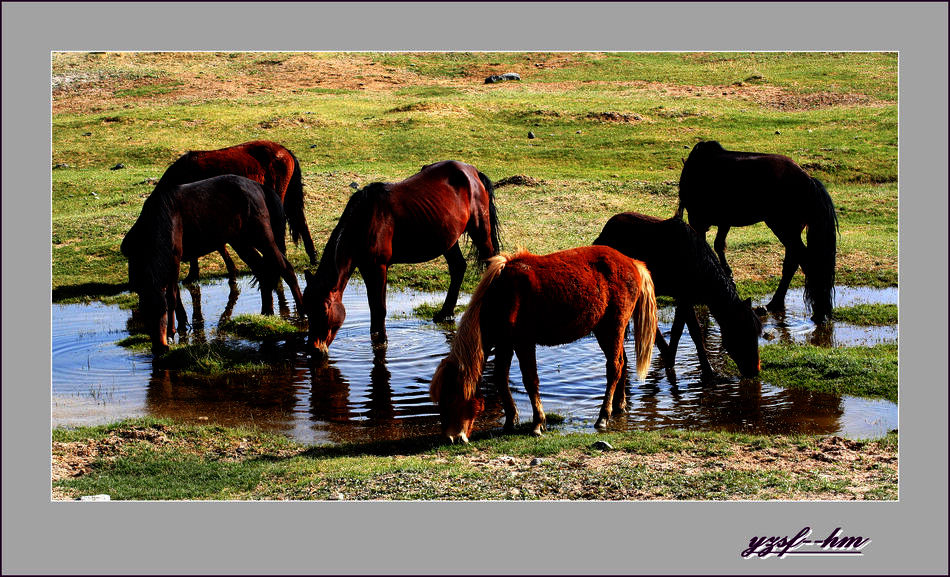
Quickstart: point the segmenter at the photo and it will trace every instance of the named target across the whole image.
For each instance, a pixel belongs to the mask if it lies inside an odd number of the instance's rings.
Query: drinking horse
[[[675,298],[676,308],[668,346],[658,329],[656,341],[668,373],[675,378],[674,363],[678,342],[685,324],[696,347],[702,374],[707,377],[713,375],[694,308],[698,304],[705,304],[720,326],[723,345],[743,376],[753,377],[758,375],[760,368],[758,341],[762,331],[761,321],[751,308],[751,299],[740,300],[732,278],[724,272],[705,239],[679,218],[665,220],[633,212],[626,212],[611,217],[593,244],[613,247],[629,257],[643,261],[651,272],[656,294]]]
[[[342,294],[354,270],[358,268],[366,286],[371,318],[371,341],[378,347],[385,343],[386,288],[388,269],[394,263],[423,263],[442,255],[447,260],[451,279],[443,307],[435,317],[436,321],[452,318],[466,267],[466,262],[459,246],[459,238],[464,232],[468,234],[481,260],[497,253],[499,247],[497,219],[492,182],[473,166],[455,161],[443,161],[422,167],[420,172],[402,181],[393,183],[372,183],[352,195],[328,241],[316,273],[306,272],[307,285],[303,295],[309,322],[309,349],[316,357],[326,357],[328,348],[345,319]]]
[[[181,259],[195,259],[229,244],[251,269],[258,281],[262,297],[262,314],[273,314],[273,292],[276,288],[278,276],[282,276],[291,289],[298,309],[302,311],[302,296],[291,265],[284,255],[284,235],[285,219],[280,200],[276,193],[249,179],[234,175],[225,175],[169,188],[161,194],[152,194],[145,200],[140,216],[122,241],[121,252],[129,261],[130,288],[139,294],[139,308],[155,353],[168,351],[168,337],[175,335],[175,314],[183,331],[188,320],[179,293],[178,282]]]
[[[822,183],[809,175],[791,159],[783,155],[725,150],[717,141],[707,141],[696,144],[684,164],[679,185],[679,205],[676,215],[682,217],[684,211],[689,211],[689,223],[703,236],[712,225],[718,226],[714,246],[724,270],[731,275],[725,256],[726,236],[732,226],[746,226],[764,221],[786,248],[780,284],[766,308],[773,311],[784,310],[784,299],[791,280],[800,264],[805,277],[805,302],[812,312],[812,320],[818,324],[832,317],[838,221],[831,197]],[[807,228],[807,247],[801,240],[802,231]]]
[[[603,245],[573,249],[542,256],[521,252],[512,256],[500,255],[489,259],[487,268],[461,320],[449,354],[439,365],[431,381],[430,397],[439,406],[443,435],[451,441],[467,442],[477,417],[484,407],[476,392],[488,352],[494,347],[495,355],[493,378],[501,394],[505,412],[505,430],[512,431],[518,414],[507,381],[513,354],[517,354],[525,387],[532,403],[534,434],[539,436],[545,427],[545,417],[540,399],[535,345],[558,345],[573,342],[593,332],[606,358],[606,390],[595,428],[605,428],[614,407],[622,411],[626,405],[624,386],[620,385],[625,361],[624,343],[629,321],[633,317],[637,375],[642,381],[649,367],[657,326],[656,303],[651,275],[644,264]]]
[[[191,151],[178,158],[163,174],[153,193],[175,186],[226,174],[234,174],[248,178],[276,191],[281,200],[292,240],[296,243],[302,239],[311,263],[316,264],[316,253],[304,213],[304,196],[299,162],[290,150],[275,142],[259,140],[215,150]],[[227,268],[232,285],[236,279],[236,267],[223,244],[218,250]],[[199,271],[197,258],[191,260],[186,282],[195,282],[198,278]]]

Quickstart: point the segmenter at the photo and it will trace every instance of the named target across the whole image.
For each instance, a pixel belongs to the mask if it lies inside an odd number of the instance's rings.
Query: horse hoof
[[[766,305],[767,310],[773,312],[783,312],[785,309],[784,302],[779,303],[771,302]]]
[[[759,306],[754,308],[754,313],[758,316],[763,317],[768,315],[768,311],[765,307]]]
[[[532,431],[532,435],[536,437],[540,437],[542,436],[542,432],[544,428],[542,425],[536,425]]]

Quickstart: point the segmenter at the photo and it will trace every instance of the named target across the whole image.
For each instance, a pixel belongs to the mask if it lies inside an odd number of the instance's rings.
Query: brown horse
[[[262,314],[273,314],[273,292],[276,288],[278,276],[282,276],[291,288],[298,310],[302,310],[302,296],[292,267],[284,255],[284,216],[280,200],[274,191],[244,177],[225,175],[166,189],[163,194],[153,194],[146,199],[139,217],[122,242],[121,251],[129,261],[129,279],[131,288],[139,294],[139,309],[151,339],[153,352],[160,353],[168,350],[168,337],[175,334],[175,313],[183,331],[187,321],[178,286],[181,259],[193,259],[210,253],[229,243],[257,277],[262,297]]]
[[[316,253],[304,213],[304,196],[299,162],[290,150],[275,142],[259,140],[245,143],[217,150],[191,151],[178,158],[163,174],[153,193],[168,189],[175,186],[226,174],[234,174],[248,178],[276,191],[282,201],[292,239],[296,243],[302,238],[311,263],[316,263]],[[236,271],[234,263],[223,245],[217,249],[224,261],[232,284],[236,279]],[[198,278],[199,271],[197,258],[191,260],[186,282],[195,282]]]
[[[451,281],[444,305],[435,320],[452,318],[466,267],[466,262],[459,246],[459,235],[467,232],[481,260],[494,255],[499,250],[498,227],[492,182],[473,166],[455,161],[443,161],[425,166],[415,175],[397,183],[372,183],[352,195],[328,241],[315,274],[306,272],[307,283],[304,298],[309,324],[310,352],[319,357],[326,357],[328,348],[345,318],[342,294],[354,270],[358,268],[365,282],[371,315],[371,338],[375,346],[385,344],[386,286],[389,266],[395,263],[421,263],[443,255],[448,263]]]
[[[486,354],[493,346],[495,351],[494,379],[502,396],[506,416],[505,429],[511,432],[518,414],[508,384],[508,375],[513,354],[518,355],[524,383],[533,407],[534,435],[540,435],[545,426],[545,417],[540,400],[535,345],[557,345],[572,342],[593,332],[606,357],[607,385],[596,428],[605,427],[614,407],[622,411],[626,405],[624,387],[616,387],[622,376],[625,358],[624,341],[629,321],[633,316],[638,378],[643,380],[649,365],[657,327],[656,303],[652,279],[645,265],[605,246],[575,248],[540,257],[523,251],[513,256],[501,255],[492,258],[463,316],[449,354],[439,365],[431,381],[430,396],[440,409],[443,434],[451,441],[467,442],[484,402],[475,395],[484,368]]]
[[[707,141],[696,144],[684,164],[679,184],[679,204],[676,216],[680,217],[688,210],[690,225],[703,235],[714,225],[718,227],[714,245],[724,271],[732,275],[725,258],[726,236],[731,226],[746,226],[764,221],[785,247],[782,276],[777,289],[767,306],[772,311],[784,310],[784,299],[791,280],[800,265],[805,276],[805,302],[812,310],[812,320],[819,324],[831,318],[833,307],[838,220],[831,197],[822,183],[809,175],[791,159],[783,155],[725,150],[717,141]],[[807,227],[807,248],[800,236]]]
[[[642,260],[650,270],[655,286],[656,294],[673,297],[676,301],[676,309],[668,347],[661,333],[657,333],[656,341],[671,380],[676,377],[673,369],[678,341],[685,324],[696,347],[702,373],[706,377],[713,376],[713,371],[708,361],[694,306],[705,303],[719,324],[725,349],[736,363],[742,375],[748,377],[758,376],[760,369],[758,342],[762,329],[761,321],[751,308],[751,299],[741,300],[731,277],[724,272],[705,239],[678,217],[665,220],[633,212],[616,214],[608,220],[594,244],[611,246],[629,257]]]

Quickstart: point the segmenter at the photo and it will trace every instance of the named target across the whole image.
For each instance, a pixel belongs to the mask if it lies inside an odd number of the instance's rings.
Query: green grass
[[[894,325],[898,323],[898,309],[897,305],[889,304],[863,304],[847,307],[836,307],[833,312],[833,319],[863,326],[883,326]]]
[[[494,181],[520,173],[542,181],[539,186],[505,186],[496,191],[506,247],[546,252],[590,243],[611,214],[629,209],[664,216],[674,213],[681,160],[697,140],[715,138],[728,147],[788,154],[826,183],[840,212],[839,279],[850,284],[894,285],[897,278],[897,125],[896,55],[860,53],[686,53],[664,54],[467,53],[360,54],[246,53],[54,54],[53,76],[85,74],[96,81],[54,93],[52,164],[65,163],[70,167],[52,171],[52,253],[54,298],[121,290],[128,268],[117,248],[152,188],[145,179],[156,178],[185,150],[215,148],[255,138],[275,139],[293,150],[303,164],[308,220],[318,248],[322,248],[351,191],[349,183],[403,179],[434,159],[454,158],[475,164]],[[729,253],[738,284],[771,282],[781,269],[781,246],[764,224],[731,231]],[[350,67],[363,82],[388,74],[402,81],[357,89],[356,85],[320,86],[289,88],[281,73],[330,64]],[[439,259],[419,265],[394,265],[389,274],[394,285],[444,291],[448,281],[446,264]],[[108,86],[113,90],[95,106],[71,106],[71,98],[83,94],[83,86]],[[774,90],[785,99],[779,107],[757,92],[746,98],[708,89]],[[484,75],[509,71],[522,72],[523,81],[483,86]],[[209,76],[223,85],[248,87],[229,97],[206,92]],[[224,275],[219,257],[202,258],[203,275]],[[290,258],[298,270],[307,263],[302,248],[290,246]],[[470,269],[464,290],[472,290],[478,274]],[[831,94],[840,100],[806,100]],[[108,170],[121,161],[125,170]]]
[[[802,388],[836,394],[883,398],[894,402],[898,402],[898,348],[896,344],[883,344],[870,347],[846,347],[827,349],[804,345],[773,344],[760,347],[762,371],[760,377],[762,381],[785,387]]]
[[[95,443],[99,450],[87,473],[53,481],[54,489],[65,496],[106,493],[114,500],[145,499],[327,499],[341,493],[348,500],[378,499],[413,500],[629,499],[708,500],[735,499],[897,499],[896,434],[877,441],[844,441],[834,438],[763,436],[726,433],[692,433],[671,431],[589,434],[512,435],[493,438],[480,437],[467,445],[446,445],[431,437],[395,441],[308,447],[259,430],[185,425],[154,419],[135,419],[108,426],[52,431],[54,463],[71,455],[69,442],[85,447]],[[759,464],[753,468],[729,466],[729,459],[738,454]],[[615,449],[604,451],[591,448],[596,440],[607,440]]]
[[[295,337],[306,332],[305,330],[284,319],[277,316],[254,315],[246,314],[233,317],[218,327],[220,331],[230,333],[240,337],[253,340],[284,339]]]
[[[236,342],[215,340],[215,341],[173,345],[168,352],[154,359],[155,366],[164,369],[176,370],[183,374],[211,378],[223,376],[250,375],[266,374],[272,372],[275,368],[289,364],[290,360],[282,360],[272,351],[256,346],[246,346]]]

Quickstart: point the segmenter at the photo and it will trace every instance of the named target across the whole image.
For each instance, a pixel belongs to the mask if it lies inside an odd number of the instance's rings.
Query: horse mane
[[[703,287],[705,296],[704,303],[708,305],[712,314],[720,323],[727,306],[740,300],[733,278],[726,274],[708,243],[688,224],[683,220],[675,218],[666,221],[677,229],[676,233],[678,250],[682,255],[681,259],[683,263],[693,263],[689,265],[695,274],[695,278],[688,278],[681,281],[686,284]]]
[[[287,217],[279,194],[271,187],[264,185],[259,185],[270,217],[270,223],[275,243],[282,253],[286,254],[285,228],[287,225]]]
[[[130,263],[130,283],[134,291],[138,292],[150,288],[160,288],[164,285],[175,265],[175,258],[172,246],[172,236],[174,205],[173,195],[158,191],[152,193],[144,202],[140,215],[123,240],[120,250]]]
[[[377,182],[368,185],[352,194],[331,233],[321,257],[315,277],[317,281],[324,285],[334,282],[338,277],[340,272],[339,263],[340,249],[348,230],[361,220],[365,221],[364,215],[371,205],[375,197],[385,192],[385,183]]]
[[[462,399],[467,401],[474,397],[485,363],[485,352],[482,340],[481,325],[481,311],[485,295],[490,287],[502,272],[508,262],[523,255],[526,251],[520,251],[514,255],[500,254],[487,259],[485,271],[460,322],[448,356],[441,362],[432,379],[430,386],[430,398],[438,405],[446,381],[445,372],[447,367],[455,367],[457,374],[457,384],[461,387]]]

